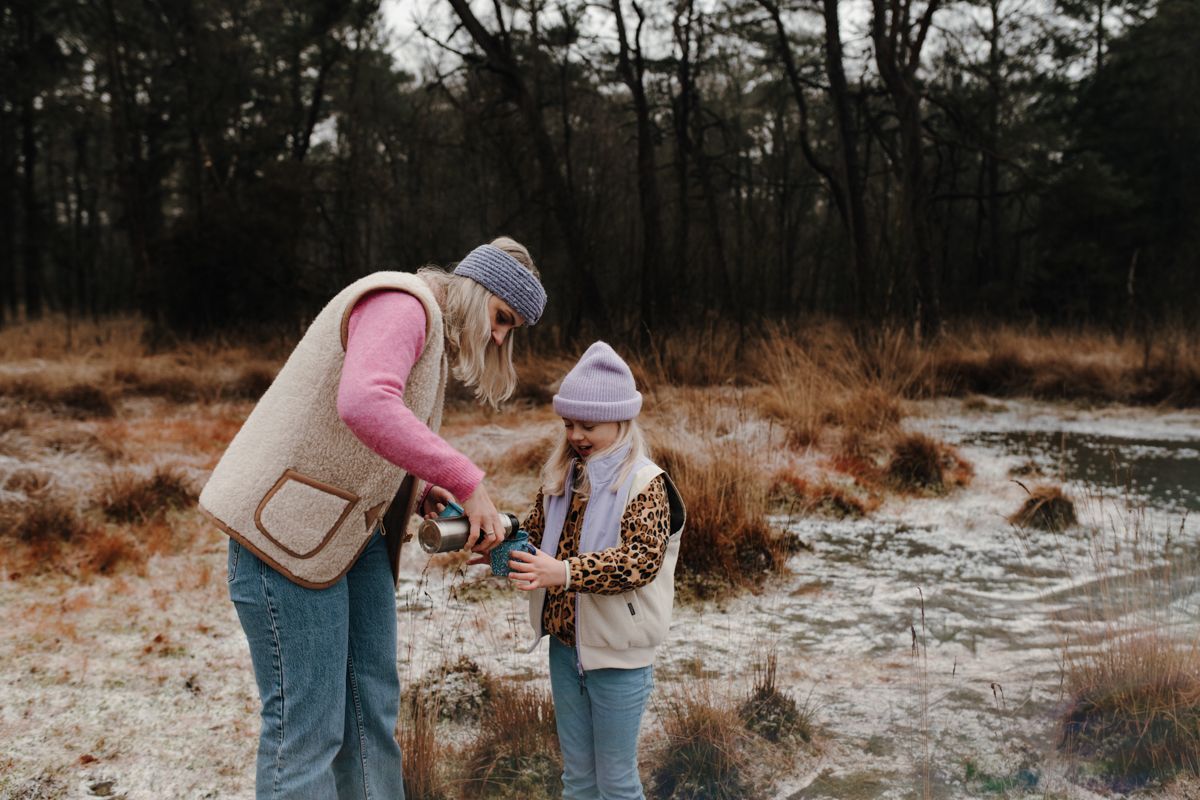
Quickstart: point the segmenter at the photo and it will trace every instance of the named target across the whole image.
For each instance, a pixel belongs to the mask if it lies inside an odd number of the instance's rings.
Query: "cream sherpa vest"
[[[400,520],[408,521],[416,482],[406,479],[406,471],[378,455],[361,442],[341,420],[336,407],[350,313],[361,296],[378,289],[399,289],[416,297],[426,309],[427,323],[425,347],[405,382],[404,401],[410,410],[435,432],[439,429],[447,376],[442,317],[438,304],[425,282],[414,274],[380,271],[356,281],[336,295],[317,316],[277,376],[225,451],[198,499],[201,507],[225,532],[296,583],[313,589],[333,585],[353,564],[392,501],[405,504]],[[404,530],[387,532],[399,540]]]

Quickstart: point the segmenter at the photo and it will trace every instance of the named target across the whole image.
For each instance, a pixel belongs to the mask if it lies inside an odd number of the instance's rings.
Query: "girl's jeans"
[[[575,651],[550,635],[549,660],[552,692],[555,708],[557,730],[564,761],[563,800],[644,800],[637,764],[637,742],[641,719],[653,685],[652,668],[622,669],[599,669],[586,671],[582,693]]]
[[[336,584],[321,590],[308,589],[291,582],[231,538],[228,556],[229,592],[247,639],[262,705],[256,776],[256,800],[368,800],[404,800],[400,749],[394,737],[399,705],[399,682],[396,667],[396,623],[394,586],[385,542],[377,531],[357,562]]]

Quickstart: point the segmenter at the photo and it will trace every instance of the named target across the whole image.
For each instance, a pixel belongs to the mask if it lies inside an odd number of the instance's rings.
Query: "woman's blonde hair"
[[[513,335],[506,336],[502,346],[495,345],[491,335],[491,320],[487,304],[492,293],[476,281],[435,266],[425,266],[417,272],[440,298],[443,313],[445,337],[454,355],[453,372],[456,378],[472,389],[477,399],[494,407],[512,395],[518,381],[512,359]],[[499,237],[488,243],[513,257],[536,277],[541,277],[527,249],[510,237]]]
[[[566,480],[572,462],[578,460],[580,467],[576,469],[574,492],[586,499],[590,493],[590,485],[584,461],[576,458],[564,428],[563,435],[542,468],[541,477],[543,493],[548,496],[562,495],[567,489]],[[644,435],[637,419],[618,422],[618,433],[613,443],[603,450],[592,454],[591,458],[619,450],[628,445],[628,452],[616,471],[617,477],[610,487],[614,493],[624,482],[638,459],[648,454]]]

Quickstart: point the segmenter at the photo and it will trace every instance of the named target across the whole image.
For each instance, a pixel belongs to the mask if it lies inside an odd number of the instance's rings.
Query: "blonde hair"
[[[542,489],[546,496],[557,496],[565,493],[567,476],[573,461],[578,461],[580,466],[576,470],[574,490],[580,497],[587,498],[591,492],[585,461],[576,458],[564,428],[563,435],[546,461],[541,472]],[[636,419],[618,422],[618,433],[613,443],[603,450],[594,453],[591,457],[616,451],[628,445],[630,449],[616,471],[617,477],[610,486],[614,494],[624,482],[638,459],[648,455],[645,438]]]
[[[417,272],[438,295],[443,313],[445,337],[454,355],[453,372],[456,378],[472,389],[477,400],[495,407],[512,395],[518,381],[512,359],[513,337],[510,331],[502,346],[497,346],[491,336],[491,320],[487,304],[493,293],[470,278],[454,274],[436,266],[425,266]],[[498,237],[489,243],[513,257],[536,277],[541,277],[527,249],[510,237]]]

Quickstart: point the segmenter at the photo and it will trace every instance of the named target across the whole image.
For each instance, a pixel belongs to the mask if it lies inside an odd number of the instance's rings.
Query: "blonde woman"
[[[223,455],[200,497],[201,508],[229,537],[228,588],[248,642],[262,705],[256,779],[257,798],[403,798],[401,755],[394,737],[400,692],[396,665],[395,585],[403,527],[418,505],[426,513],[453,499],[461,504],[472,523],[467,548],[486,553],[503,539],[502,520],[482,483],[483,471],[437,435],[449,368],[485,403],[497,404],[513,392],[512,330],[538,322],[547,298],[527,249],[509,238],[500,238],[472,250],[451,272],[426,267],[415,274],[379,271],[346,287],[320,312]]]
[[[643,402],[629,367],[605,342],[594,343],[565,377],[552,405],[563,420],[563,436],[542,471],[543,485],[524,527],[538,552],[512,552],[510,580],[530,594],[530,618],[536,642],[549,633],[549,667],[559,740],[563,756],[563,800],[645,800],[637,769],[637,742],[641,719],[653,684],[652,667],[655,650],[668,633],[673,605],[673,578],[685,516],[684,505],[668,475],[648,458],[637,420]]]

